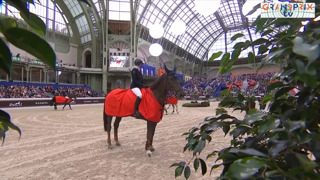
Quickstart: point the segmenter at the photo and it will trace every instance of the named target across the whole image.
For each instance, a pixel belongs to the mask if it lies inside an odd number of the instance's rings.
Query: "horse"
[[[163,116],[165,102],[168,91],[175,91],[178,97],[184,97],[184,92],[181,87],[179,80],[176,75],[176,66],[173,70],[169,70],[165,65],[165,73],[156,79],[150,86],[145,88],[140,88],[143,95],[141,102],[138,108],[143,117],[142,119],[147,120],[147,138],[145,146],[146,153],[150,158],[152,153],[155,149],[153,147],[153,139],[155,132],[158,121],[159,123]],[[110,149],[114,148],[111,142],[111,125],[113,116],[117,117],[116,118],[114,124],[114,140],[116,146],[121,146],[119,141],[118,134],[119,125],[123,117],[134,116],[134,104],[136,97],[130,89],[115,89],[106,95],[104,105],[103,120],[104,118],[104,129],[107,133],[107,138],[108,148]]]
[[[176,112],[179,113],[178,108],[178,104],[177,106],[178,100],[175,96],[172,97],[167,97],[166,102],[165,100],[165,105],[169,105],[164,109],[166,113],[167,114],[168,114],[168,110],[170,107],[171,105],[173,108],[172,114],[174,114],[176,108]]]
[[[76,99],[76,96],[73,94],[68,94],[67,97],[69,98],[67,98],[64,96],[54,96],[51,100],[49,104],[50,104],[50,106],[54,105],[54,109],[57,110],[57,105],[62,104],[64,104],[63,109],[62,107],[63,111],[67,104],[68,105],[69,105],[70,110],[72,110],[70,103],[73,102],[71,101]]]

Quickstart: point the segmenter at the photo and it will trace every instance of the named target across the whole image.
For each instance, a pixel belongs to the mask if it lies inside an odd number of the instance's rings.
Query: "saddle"
[[[134,104],[136,99],[136,95],[130,90],[132,89],[116,89],[107,94],[107,95],[105,99],[105,114],[110,116],[123,117],[132,116],[134,113]],[[154,96],[153,93],[150,88],[141,88],[142,98],[142,99],[139,105],[138,109],[141,114],[146,120],[154,122],[160,122],[163,116],[164,109],[163,107],[157,100]]]

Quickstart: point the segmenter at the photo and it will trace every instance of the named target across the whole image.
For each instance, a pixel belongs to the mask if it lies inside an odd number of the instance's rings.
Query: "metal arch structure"
[[[227,33],[230,29],[247,28],[249,22],[242,14],[242,6],[246,0],[221,0],[220,8],[213,14],[207,17],[204,17],[195,10],[194,0],[156,0],[152,1],[138,0],[130,0],[131,6],[136,8],[131,9],[131,16],[135,17],[133,20],[139,25],[146,27],[154,23],[159,23],[163,25],[165,30],[164,38],[170,41],[179,47],[185,50],[200,60],[206,60],[209,50],[221,35],[223,33]],[[96,57],[97,61],[94,65],[96,67],[101,67],[100,62],[102,62],[100,51],[103,51],[103,45],[107,41],[106,32],[108,29],[105,30],[108,20],[104,18],[108,18],[108,1],[100,0],[88,0],[90,7],[86,4],[79,1],[73,1],[80,4],[81,12],[76,16],[72,16],[72,7],[68,7],[67,2],[72,1],[72,0],[61,1],[53,0],[61,8],[68,19],[70,27],[71,27],[76,40],[81,42],[81,34],[77,25],[73,22],[79,17],[84,16],[89,28],[91,39],[89,42],[97,51],[93,53]],[[186,34],[175,36],[169,31],[172,24],[176,19],[180,19],[186,22],[187,26]],[[139,32],[135,32],[136,28],[131,28],[132,38],[137,39]],[[138,45],[134,42],[130,44],[137,50]],[[83,43],[79,43],[81,47]]]
[[[139,42],[141,27],[146,28],[151,24],[156,23],[163,25],[165,32],[162,42],[167,43],[169,47],[173,47],[171,53],[176,55],[175,52],[182,55],[181,60],[185,61],[184,64],[188,63],[183,56],[194,64],[198,63],[201,60],[207,60],[209,50],[214,46],[216,41],[224,34],[226,40],[228,31],[236,29],[247,29],[249,36],[251,35],[248,26],[251,22],[242,15],[242,6],[246,0],[221,0],[220,8],[214,13],[208,17],[204,17],[195,11],[195,7],[194,0],[128,0],[131,4],[131,16],[133,16],[130,31],[131,38],[130,49],[132,55],[136,55],[139,48]],[[67,20],[66,25],[71,27],[73,36],[71,41],[79,45],[79,51],[88,47],[92,47],[92,58],[96,61],[91,64],[95,67],[102,68],[103,72],[103,79],[107,78],[107,68],[104,66],[107,56],[109,40],[108,27],[108,10],[110,1],[121,1],[119,0],[87,0],[90,6],[80,1],[68,0],[61,1],[59,0],[50,0],[60,7]],[[177,18],[185,21],[187,25],[187,29],[185,34],[178,36],[173,35],[170,31],[170,27]],[[77,22],[81,18],[83,20],[79,23],[85,24],[79,28]],[[147,48],[144,48],[143,56],[148,55]],[[81,64],[81,59],[79,56],[77,64]],[[173,46],[166,42],[172,42]],[[173,57],[169,55],[167,59]],[[75,8],[75,2],[78,8]],[[189,54],[184,54],[184,51]]]
[[[190,13],[192,17],[187,18],[186,20],[188,30],[186,30],[186,33],[180,37],[174,37],[172,42],[173,42],[180,47],[182,46],[179,39],[190,39],[190,40],[184,43],[189,45],[185,48],[181,47],[201,60],[207,57],[208,50],[213,46],[215,41],[221,36],[221,33],[226,33],[232,29],[242,28],[247,28],[248,23],[246,19],[242,14],[242,10],[241,10],[244,0],[222,0],[220,7],[217,12],[209,16],[211,17],[204,18],[199,14],[195,12],[194,4],[192,0],[183,0],[173,4],[174,7],[165,11],[162,5],[167,2],[164,0],[159,0],[155,1],[148,1],[148,4],[139,16],[139,23],[147,27],[151,23],[156,23],[160,22],[164,27],[166,31],[164,36],[169,39],[172,34],[168,31],[173,21],[179,18],[183,20],[182,15],[186,15],[186,11],[191,11]],[[147,19],[151,13],[147,10],[150,9],[157,10],[161,11],[153,16],[154,19]],[[203,32],[207,32],[205,36],[196,37],[199,34],[203,34]],[[198,26],[191,27],[195,22]],[[211,19],[212,24],[206,22]],[[167,16],[163,16],[158,14],[167,14]],[[212,27],[217,25],[218,23],[220,27]],[[195,45],[197,49],[192,49]],[[202,41],[206,39],[206,43]],[[191,36],[191,39],[189,38],[187,36]],[[215,31],[212,29],[218,29]]]

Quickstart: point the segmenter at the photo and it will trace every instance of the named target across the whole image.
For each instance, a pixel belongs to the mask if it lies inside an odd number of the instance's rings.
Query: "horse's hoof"
[[[113,149],[113,146],[112,145],[108,145],[108,149]]]
[[[152,153],[149,149],[147,152],[148,157],[151,157]]]
[[[155,150],[152,146],[150,149],[151,152],[154,152]]]
[[[118,142],[116,142],[116,146],[120,146],[122,145]]]

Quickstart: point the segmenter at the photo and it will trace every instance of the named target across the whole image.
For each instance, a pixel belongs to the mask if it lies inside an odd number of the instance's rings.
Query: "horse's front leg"
[[[173,108],[172,114],[174,114],[175,110],[175,106],[176,105],[172,104],[172,108]]]
[[[114,124],[114,138],[116,145],[117,146],[121,146],[121,144],[119,142],[118,136],[118,132],[119,124],[122,118],[120,117],[116,117]]]
[[[176,106],[176,112],[179,113],[178,110],[178,104],[174,105]]]
[[[147,121],[147,139],[145,147],[146,152],[147,150],[147,154],[150,158],[152,153],[155,149],[153,147],[152,142],[153,144],[153,139],[155,131],[157,124],[157,123],[149,121]]]
[[[57,106],[55,102],[54,105],[54,109],[57,110]]]
[[[64,109],[67,104],[68,103],[65,103],[62,109],[64,110]]]
[[[70,110],[72,110],[71,105],[72,104],[68,103]]]

